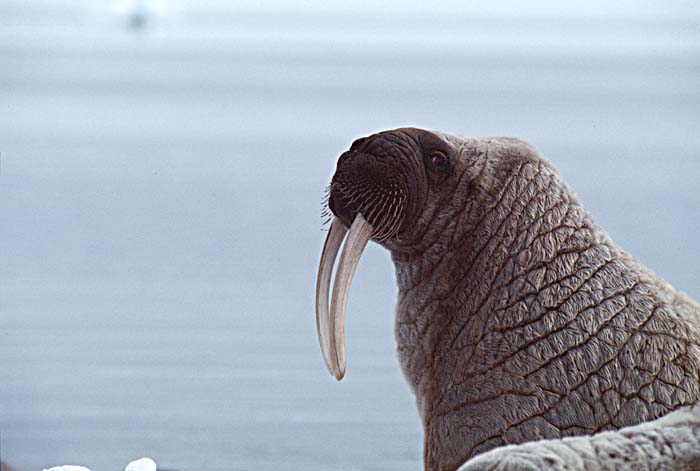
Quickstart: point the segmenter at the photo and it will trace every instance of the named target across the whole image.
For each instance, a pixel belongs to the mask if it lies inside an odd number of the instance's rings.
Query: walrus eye
[[[447,157],[443,153],[439,152],[434,152],[431,156],[431,165],[433,170],[438,173],[446,173],[449,169],[449,162]]]

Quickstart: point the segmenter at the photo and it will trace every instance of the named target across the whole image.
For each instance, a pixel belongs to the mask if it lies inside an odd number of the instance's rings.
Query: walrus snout
[[[345,375],[345,357],[344,332],[345,308],[352,278],[366,244],[372,239],[380,243],[400,241],[403,228],[409,225],[425,196],[428,183],[425,168],[425,152],[423,140],[434,141],[436,137],[425,131],[410,128],[406,128],[377,134],[356,140],[348,151],[340,156],[330,187],[328,205],[334,216],[321,256],[316,288],[316,315],[317,329],[321,350],[328,369],[339,381]],[[331,273],[344,239],[345,243],[341,253],[331,296],[330,291]]]
[[[344,333],[345,309],[351,281],[363,251],[371,237],[380,242],[396,236],[405,217],[407,194],[406,176],[401,168],[390,156],[354,150],[354,145],[351,150],[341,155],[336,172],[330,185],[329,206],[334,216],[322,253],[316,287],[316,311],[317,331],[324,360],[329,370],[337,380],[342,379],[345,373],[345,356]],[[329,295],[331,275],[341,244],[346,239],[337,269],[331,298]]]
[[[404,217],[404,212],[407,195],[407,177],[397,165],[393,165],[389,159],[366,153],[355,153],[341,162],[331,182],[329,208],[347,227],[351,226],[356,216],[361,213],[365,218],[377,231],[373,236],[377,239],[382,240],[395,236]]]
[[[356,140],[347,152],[340,155],[330,188],[329,209],[349,228],[358,213],[377,230],[371,238],[381,243],[398,236],[404,222],[412,217],[417,205],[416,201],[424,194],[425,176],[423,168],[422,153],[418,130],[408,128],[377,134]]]

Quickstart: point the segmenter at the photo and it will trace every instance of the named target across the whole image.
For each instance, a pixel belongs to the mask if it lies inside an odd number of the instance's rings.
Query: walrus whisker
[[[384,241],[396,236],[402,220],[403,206],[403,200],[394,198],[391,203],[387,212],[388,217],[384,220],[390,222],[385,224],[386,229],[375,237],[379,241]]]
[[[381,242],[387,239],[391,235],[393,227],[395,223],[395,216],[392,212],[396,202],[393,198],[386,198],[380,210],[380,214],[385,215],[376,223],[377,231],[374,237],[376,240]]]
[[[325,229],[333,219],[334,215],[330,209],[329,204],[330,198],[331,186],[327,185],[324,190],[321,203],[321,220],[322,218],[321,230],[325,230]]]
[[[377,210],[380,214],[384,214],[384,216],[381,220],[376,223],[377,231],[374,237],[377,240],[381,241],[386,235],[388,223],[387,225],[387,221],[391,221],[388,216],[388,212],[384,211],[391,198],[387,197],[382,200],[382,206],[377,205]],[[391,208],[391,204],[389,204],[389,208]]]
[[[384,214],[384,217],[376,223],[377,232],[374,236],[375,239],[379,241],[384,241],[387,236],[390,232],[389,229],[393,223],[392,218],[390,211],[394,203],[393,197],[386,197],[383,201],[382,207],[378,210],[380,214]],[[384,210],[387,208],[387,202],[389,206],[387,211]]]
[[[392,217],[394,222],[392,226],[390,231],[391,237],[398,235],[398,231],[403,221],[403,216],[405,204],[405,199],[404,195],[399,192],[399,195],[395,202],[394,211]]]
[[[375,216],[380,210],[380,203],[384,200],[383,195],[379,193],[375,193],[375,195],[365,206],[370,210],[363,209],[362,211],[367,215],[366,220],[371,221],[375,227],[380,227],[380,222],[375,221]]]
[[[350,206],[359,200],[364,196],[366,192],[362,191],[363,189],[359,187],[357,188],[353,188],[349,193],[341,186],[338,191],[342,194],[339,195],[346,205]]]
[[[327,230],[326,228],[328,227],[332,220],[334,216],[330,210],[324,210],[321,215],[322,219],[321,224],[321,230]]]
[[[369,222],[372,226],[376,228],[378,227],[378,223],[375,219],[379,206],[384,196],[381,192],[373,191],[371,197],[367,201],[360,205],[358,213],[362,213],[365,220]]]

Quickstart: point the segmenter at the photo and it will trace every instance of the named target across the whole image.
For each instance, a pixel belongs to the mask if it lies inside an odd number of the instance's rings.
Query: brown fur
[[[441,133],[431,133],[449,145],[453,167],[448,178],[434,185],[429,179],[417,211],[409,217],[398,237],[383,243],[391,252],[399,288],[395,329],[399,359],[405,375],[414,392],[425,431],[424,458],[425,470],[454,470],[472,456],[501,445],[599,432],[652,420],[700,398],[700,307],[613,243],[556,172],[533,148],[520,140],[501,138],[463,138]],[[415,143],[414,152],[424,152],[420,144],[426,131],[405,129],[390,132]]]

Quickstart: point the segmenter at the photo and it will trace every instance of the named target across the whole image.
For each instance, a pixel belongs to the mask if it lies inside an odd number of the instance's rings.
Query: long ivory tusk
[[[315,304],[316,302],[316,324],[318,337],[322,354],[327,367],[333,376],[338,376],[335,359],[332,360],[330,354],[330,339],[332,335],[329,324],[329,293],[332,270],[340,247],[347,230],[341,221],[336,217],[334,217],[324,244],[319,265],[319,269],[317,278]]]
[[[374,232],[374,228],[358,213],[349,231],[340,259],[334,283],[331,304],[331,315],[330,319],[332,334],[330,346],[331,359],[336,361],[334,375],[337,380],[341,380],[345,374],[346,362],[344,335],[344,329],[346,305],[351,281],[365,246]]]

